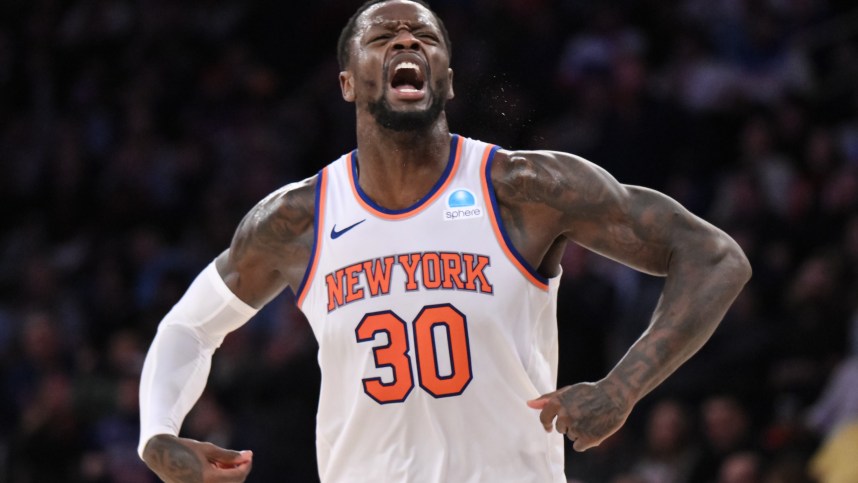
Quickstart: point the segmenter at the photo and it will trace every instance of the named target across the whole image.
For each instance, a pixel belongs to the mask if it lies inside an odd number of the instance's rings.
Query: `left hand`
[[[633,404],[622,399],[617,392],[606,386],[604,380],[596,383],[581,383],[565,387],[543,395],[536,399],[527,402],[529,407],[541,410],[540,419],[546,431],[550,432],[553,426],[559,433],[564,434],[574,443],[573,448],[577,451],[584,451],[600,444],[619,429],[625,422],[631,411]]]
[[[143,454],[143,461],[166,483],[239,483],[245,481],[252,467],[252,451],[237,451],[221,448],[211,443],[182,438],[167,434],[159,434],[152,437],[146,445]]]

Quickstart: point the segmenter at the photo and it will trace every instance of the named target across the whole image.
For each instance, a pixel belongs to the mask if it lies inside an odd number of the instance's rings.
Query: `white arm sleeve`
[[[257,311],[234,295],[223,281],[212,262],[197,276],[184,295],[160,323],[157,333],[147,354],[143,367],[140,386],[140,409],[141,431],[137,454],[142,456],[146,444],[152,436],[159,434],[178,435],[183,420],[202,393],[208,378],[213,352],[220,346],[226,334],[246,323]]]

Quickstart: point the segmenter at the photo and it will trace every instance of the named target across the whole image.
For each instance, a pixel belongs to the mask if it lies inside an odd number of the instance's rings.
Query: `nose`
[[[410,31],[404,28],[400,28],[397,33],[392,46],[394,50],[419,50],[419,41]]]

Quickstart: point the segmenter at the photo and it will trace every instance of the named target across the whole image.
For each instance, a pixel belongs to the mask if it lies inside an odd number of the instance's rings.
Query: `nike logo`
[[[338,238],[353,228],[367,220],[363,219],[339,231],[336,230],[336,223],[333,227],[330,234],[332,240]]]

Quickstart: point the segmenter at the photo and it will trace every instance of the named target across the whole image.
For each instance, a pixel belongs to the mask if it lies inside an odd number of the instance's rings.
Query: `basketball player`
[[[342,32],[339,51],[341,95],[356,106],[357,147],[311,178],[282,188],[261,201],[240,223],[230,248],[205,268],[162,322],[146,359],[141,384],[141,457],[167,482],[245,481],[253,455],[177,437],[183,419],[203,389],[213,353],[228,332],[238,328],[286,287],[291,287],[317,338],[322,376],[316,435],[319,473],[322,482],[391,482],[564,481],[562,434],[571,439],[579,452],[598,445],[624,423],[635,404],[703,345],[750,276],[749,263],[733,239],[658,192],[622,184],[590,162],[566,153],[512,151],[449,133],[443,106],[453,95],[449,42],[442,21],[421,1],[381,0],[361,6]],[[603,380],[556,389],[557,341],[555,306],[562,252],[570,241],[647,273],[666,276],[664,290],[648,329]]]

